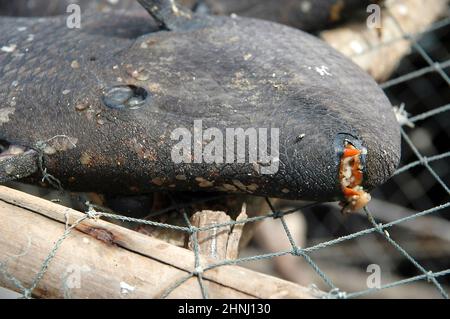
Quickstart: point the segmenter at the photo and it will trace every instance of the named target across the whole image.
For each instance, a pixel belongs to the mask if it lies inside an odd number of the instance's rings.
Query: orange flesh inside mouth
[[[369,193],[365,192],[361,184],[363,180],[362,165],[360,157],[363,151],[356,148],[348,142],[345,142],[345,146],[340,163],[340,181],[345,200],[339,203],[341,204],[343,213],[348,213],[355,212],[361,209],[367,205],[371,198]]]

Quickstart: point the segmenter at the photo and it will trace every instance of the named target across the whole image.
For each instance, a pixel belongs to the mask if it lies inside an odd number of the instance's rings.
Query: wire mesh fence
[[[321,290],[326,291],[325,298],[349,298],[366,297],[380,291],[421,281],[429,283],[444,298],[448,298],[447,284],[449,283],[450,267],[445,261],[432,265],[427,262],[423,263],[405,247],[408,243],[401,243],[396,237],[395,227],[429,216],[438,216],[443,220],[450,217],[450,190],[449,186],[450,170],[449,160],[450,156],[449,142],[450,134],[450,79],[448,72],[450,65],[450,32],[450,17],[437,22],[419,34],[407,34],[402,30],[403,38],[411,41],[412,53],[403,60],[393,77],[380,85],[390,98],[393,105],[399,106],[396,110],[399,122],[402,126],[402,164],[388,183],[374,192],[373,196],[399,205],[415,212],[385,223],[379,222],[372,212],[371,204],[364,210],[365,222],[360,230],[342,234],[343,231],[332,233],[340,235],[302,248],[297,244],[285,219],[288,214],[303,213],[323,207],[322,203],[313,203],[287,210],[275,209],[271,199],[265,198],[271,210],[269,214],[203,227],[196,227],[191,224],[186,209],[196,203],[180,203],[172,196],[172,205],[160,211],[152,212],[150,216],[155,216],[176,210],[185,222],[184,226],[158,222],[148,219],[135,218],[104,212],[90,204],[85,216],[66,228],[64,232],[46,258],[31,285],[26,287],[9,273],[7,262],[0,265],[0,273],[18,288],[24,298],[32,298],[34,290],[40,282],[65,239],[80,223],[90,218],[109,218],[135,224],[147,225],[186,233],[191,237],[195,259],[191,272],[168,288],[163,297],[169,296],[172,291],[191,278],[196,276],[204,299],[209,297],[208,290],[204,282],[203,275],[206,271],[226,265],[238,265],[267,260],[282,256],[291,255],[303,260],[319,276]],[[407,263],[410,275],[405,278],[386,283],[377,287],[353,291],[346,291],[335,282],[314,258],[314,253],[329,248],[370,235],[378,236],[371,238],[379,244],[381,240],[397,252],[401,257],[401,263]],[[268,219],[275,219],[280,223],[290,244],[290,248],[283,251],[264,253],[233,259],[222,260],[212,264],[201,264],[197,233],[215,228],[260,222]],[[379,255],[368,258],[375,261],[383,257]],[[310,217],[316,219],[316,223],[325,223],[317,217]],[[396,41],[389,41],[382,46],[392,45]],[[396,25],[401,31],[401,24]]]

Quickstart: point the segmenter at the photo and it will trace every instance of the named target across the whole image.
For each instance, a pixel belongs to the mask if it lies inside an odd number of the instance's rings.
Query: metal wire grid
[[[375,194],[389,201],[416,210],[422,210],[440,203],[448,197],[448,189],[432,175],[425,165],[418,165],[422,159],[416,155],[417,150],[433,169],[448,185],[450,176],[450,165],[448,165],[448,140],[450,136],[450,122],[449,103],[450,97],[448,69],[450,65],[450,50],[449,41],[450,29],[445,27],[450,23],[450,18],[445,18],[434,25],[422,35],[405,37],[407,39],[413,39],[413,53],[403,60],[396,72],[398,76],[380,85],[397,105],[405,101],[409,114],[407,121],[416,126],[413,130],[405,124],[404,133],[408,133],[409,140],[403,139],[403,150],[402,155],[404,163],[416,162],[404,167]],[[409,146],[414,143],[415,149]]]
[[[425,280],[436,287],[442,297],[448,299],[448,294],[439,282],[439,278],[450,274],[450,268],[435,272],[427,270],[393,239],[386,230],[406,221],[441,212],[450,212],[450,200],[437,206],[385,224],[377,222],[368,208],[364,210],[370,226],[369,228],[311,246],[303,249],[297,245],[284,218],[288,214],[295,213],[312,206],[321,205],[316,203],[299,208],[282,211],[275,210],[269,198],[265,198],[272,212],[266,215],[248,218],[244,220],[235,221],[198,228],[191,225],[185,209],[195,203],[179,204],[172,197],[173,205],[159,212],[151,213],[157,215],[171,210],[175,210],[182,214],[186,223],[186,227],[155,222],[150,220],[134,218],[98,211],[91,205],[85,216],[66,229],[44,261],[41,268],[36,275],[30,287],[26,287],[18,280],[9,274],[7,270],[7,262],[0,264],[0,273],[20,290],[24,298],[31,298],[33,291],[38,285],[50,265],[58,250],[72,230],[85,220],[89,218],[110,218],[123,221],[154,226],[188,233],[191,237],[193,244],[195,260],[192,271],[183,278],[175,283],[163,294],[163,298],[168,296],[175,289],[194,276],[197,278],[204,298],[208,298],[208,292],[203,280],[203,273],[211,269],[225,265],[238,264],[272,258],[285,255],[291,255],[303,258],[320,277],[328,288],[328,293],[324,295],[317,295],[326,298],[354,298],[367,295],[381,290]],[[376,232],[415,267],[422,274],[386,284],[379,287],[353,292],[341,291],[326,274],[319,267],[310,256],[312,252]],[[270,218],[279,219],[290,242],[291,249],[283,251],[230,260],[220,261],[214,264],[202,265],[200,261],[199,245],[196,234],[199,232],[222,227],[261,221]],[[405,33],[397,22],[397,26],[402,32],[403,38],[411,41],[413,47],[427,63],[426,67],[390,80],[380,85],[384,90],[430,73],[438,73],[450,87],[450,79],[445,70],[450,67],[450,60],[440,62],[434,61],[422,46],[418,43],[417,38],[424,34],[450,25],[450,17],[436,23],[420,34],[414,35]],[[423,166],[442,188],[450,199],[450,188],[429,164],[433,162],[445,160],[450,157],[450,151],[428,157],[422,155],[404,129],[401,128],[402,138],[418,159],[396,170],[395,176],[404,173],[418,166]],[[450,104],[446,104],[415,116],[407,118],[406,124],[416,123],[450,110]],[[385,46],[396,42],[391,41],[381,45]],[[371,50],[378,49],[374,46]]]

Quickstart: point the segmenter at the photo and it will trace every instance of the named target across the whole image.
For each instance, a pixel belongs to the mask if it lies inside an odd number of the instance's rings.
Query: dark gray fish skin
[[[230,191],[283,198],[328,201],[342,198],[339,176],[339,162],[345,137],[368,150],[364,172],[364,186],[369,190],[381,184],[391,176],[399,162],[400,148],[399,128],[389,102],[374,80],[351,62],[319,40],[300,31],[284,26],[254,19],[217,17],[210,26],[184,31],[158,31],[156,22],[149,18],[123,14],[83,15],[83,28],[67,29],[65,17],[40,19],[20,18],[0,18],[0,45],[15,49],[11,52],[0,51],[0,113],[7,114],[0,126],[0,139],[36,150],[44,150],[43,159],[47,172],[58,178],[66,189],[112,193],[138,193],[161,190]],[[280,164],[278,172],[272,175],[259,175],[254,168],[254,164],[173,164],[170,151],[175,143],[170,137],[172,130],[182,127],[192,129],[194,119],[203,119],[203,128],[280,128]],[[134,85],[148,91],[149,97],[138,109],[110,109],[103,104],[104,93],[112,87],[123,84]],[[37,173],[36,181],[42,177]]]
[[[233,13],[242,16],[262,19],[276,22],[288,25],[306,31],[317,31],[330,27],[343,20],[351,17],[356,14],[366,12],[367,5],[374,3],[382,2],[378,0],[198,0],[194,7],[213,14],[224,15],[229,15]],[[194,0],[181,0],[182,3],[191,4]]]
[[[124,10],[128,11],[133,10],[137,10],[142,11],[143,9],[135,0],[117,0],[116,2],[105,0],[13,0],[0,0],[0,15],[4,16],[23,17],[39,17],[63,15],[67,13],[67,9],[70,4],[78,4],[83,13],[108,12],[120,10]]]
[[[229,15],[233,13],[243,16],[273,21],[295,27],[305,31],[315,31],[322,30],[331,26],[358,13],[364,13],[369,4],[382,2],[378,0],[178,0],[177,2],[189,8],[218,15]],[[66,13],[67,6],[72,3],[79,4],[83,12],[89,13],[98,12],[109,12],[113,10],[133,10],[142,11],[142,7],[134,0],[120,0],[113,2],[105,0],[0,0],[0,15],[9,16],[54,16]],[[156,0],[148,0],[154,2]],[[168,1],[160,1],[163,3]]]
[[[8,182],[14,179],[21,179],[29,176],[31,172],[37,171],[38,169],[37,152],[31,149],[26,151],[18,156],[5,156],[0,154],[0,183]]]

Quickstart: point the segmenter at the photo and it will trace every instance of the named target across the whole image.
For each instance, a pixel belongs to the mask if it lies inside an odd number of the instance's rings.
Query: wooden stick
[[[228,226],[219,227],[215,228],[211,228],[205,231],[199,231],[194,239],[191,235],[188,246],[191,250],[195,251],[195,246],[197,243],[199,251],[202,255],[211,257],[220,261],[225,259],[232,260],[237,258],[239,254],[239,246],[244,224],[237,224],[232,227]],[[191,225],[200,228],[226,223],[231,221],[231,217],[224,212],[218,211],[203,210],[195,213],[191,218]],[[236,220],[239,221],[247,218],[246,209],[246,204],[244,203],[241,211]]]
[[[227,250],[227,245],[231,228],[230,226],[225,226],[223,227],[215,227],[205,231],[198,232],[193,236],[196,236],[196,240],[200,254],[219,260],[223,260],[226,258]],[[196,212],[191,218],[191,224],[196,227],[200,228],[229,222],[232,219],[224,212],[218,211],[202,210],[204,211]],[[191,236],[188,247],[194,251],[195,243],[194,238]]]
[[[239,249],[244,227],[245,224],[241,223],[243,224],[235,224],[230,234],[227,245],[227,249],[226,258],[229,259],[237,259],[239,255]],[[236,219],[236,221],[241,221],[247,219],[248,217],[246,210],[247,210],[247,205],[244,201],[241,211],[241,212]]]
[[[448,0],[434,0],[431,6],[429,1],[417,0],[394,0],[396,1],[385,1],[386,9],[381,11],[381,29],[368,29],[366,21],[359,23],[350,23],[341,27],[321,32],[320,36],[329,44],[342,53],[350,58],[363,69],[373,76],[377,81],[382,82],[390,77],[404,56],[410,53],[411,47],[411,40],[403,39],[404,33],[412,35],[418,34],[423,31],[435,21],[446,13]],[[402,30],[398,29],[397,21]]]
[[[168,293],[168,298],[198,298],[202,297],[196,277],[192,277],[170,292],[171,287],[194,271],[195,257],[190,251],[101,220],[86,219],[75,227],[62,244],[33,293],[34,297],[49,298],[61,298],[65,296],[76,298],[158,298]],[[26,287],[30,287],[44,260],[64,232],[67,225],[72,225],[86,214],[0,185],[0,265]],[[241,267],[228,265],[214,268],[203,272],[204,282],[211,298],[314,298],[320,294],[302,286],[249,270]],[[20,291],[11,281],[0,273],[0,285],[16,291]],[[200,257],[203,268],[216,262],[210,258]]]

